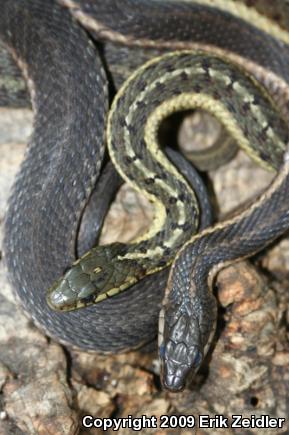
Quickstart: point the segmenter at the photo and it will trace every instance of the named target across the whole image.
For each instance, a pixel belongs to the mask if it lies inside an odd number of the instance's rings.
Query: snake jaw
[[[74,305],[73,301],[69,296],[63,287],[65,286],[66,282],[61,280],[59,280],[52,287],[47,295],[46,299],[47,303],[51,309],[62,311],[62,307],[73,304]],[[62,291],[59,291],[60,288],[62,288]]]
[[[204,355],[198,318],[192,316],[187,312],[182,312],[177,316],[175,313],[170,316],[170,309],[166,311],[166,318],[164,323],[163,336],[164,340],[160,343],[161,374],[162,378],[162,382],[165,388],[173,392],[177,392],[183,390],[188,382],[189,382],[198,370],[203,360]]]

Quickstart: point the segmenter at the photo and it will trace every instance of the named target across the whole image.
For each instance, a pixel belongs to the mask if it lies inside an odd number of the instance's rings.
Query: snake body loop
[[[49,1],[43,9],[41,1],[31,0],[20,6],[18,1],[2,2],[2,13],[0,19],[0,29],[1,39],[17,61],[24,74],[28,77],[35,110],[35,128],[28,151],[12,193],[5,225],[5,255],[10,277],[21,304],[41,329],[65,344],[92,351],[113,352],[130,349],[156,337],[159,310],[168,271],[163,271],[134,287],[128,299],[125,294],[78,312],[57,313],[50,309],[46,302],[46,290],[75,259],[75,238],[81,212],[100,170],[103,152],[104,121],[107,110],[107,99],[106,82],[97,54],[85,35],[64,9]],[[183,168],[186,177],[190,177],[191,170],[180,161],[179,165]],[[199,189],[201,198],[205,196],[205,190],[198,180],[199,187],[195,184],[194,189]],[[210,222],[210,215],[204,214],[203,227]],[[19,34],[18,28],[23,29],[24,34]],[[54,17],[52,26],[50,16]],[[108,193],[105,185],[104,194]]]
[[[253,254],[283,233],[289,226],[288,208],[285,202],[289,192],[288,161],[288,127],[275,103],[286,116],[289,91],[289,35],[285,29],[239,2],[228,0],[139,1],[59,0],[62,6],[55,2],[3,0],[0,18],[0,38],[20,68],[27,81],[35,114],[34,131],[26,157],[14,187],[6,220],[5,254],[12,282],[24,307],[43,330],[63,343],[89,350],[112,352],[133,348],[153,338],[162,294],[168,274],[167,266],[181,246],[171,269],[160,319],[159,334],[163,384],[174,392],[182,389],[198,368],[212,340],[216,319],[216,302],[211,291],[211,282],[216,271],[225,264]],[[279,171],[272,185],[256,203],[239,216],[191,238],[196,229],[197,201],[190,185],[156,146],[158,126],[165,117],[175,111],[198,107],[216,115],[236,142],[260,162]],[[48,298],[50,305],[63,310],[85,306],[85,310],[59,312],[51,310],[46,302],[45,292],[75,259],[75,241],[82,210],[100,173],[103,157],[108,96],[106,79],[98,53],[70,13],[91,31],[115,61],[116,55],[130,47],[135,55],[137,46],[143,56],[136,57],[132,69],[153,55],[169,50],[181,50],[150,61],[131,75],[117,95],[109,115],[107,136],[112,160],[123,177],[157,203],[158,216],[148,235],[132,244],[100,247],[81,258],[62,280],[52,287]],[[111,70],[118,83],[128,76],[122,65]],[[272,97],[251,77],[252,73],[274,92]],[[91,304],[116,293],[115,297],[96,305]],[[127,294],[119,292],[133,283]]]

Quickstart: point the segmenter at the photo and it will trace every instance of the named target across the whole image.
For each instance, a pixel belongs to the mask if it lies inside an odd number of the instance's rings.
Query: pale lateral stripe
[[[243,20],[252,27],[256,27],[260,30],[272,36],[277,39],[281,40],[287,44],[289,44],[289,33],[285,30],[279,25],[275,22],[260,13],[255,9],[237,1],[227,0],[181,0],[187,3],[193,3],[198,4],[201,6],[208,6],[212,8],[216,8],[226,13],[229,13],[235,17]]]
[[[225,13],[229,13],[235,17],[243,20],[248,24],[259,29],[267,34],[288,44],[289,44],[289,33],[276,23],[260,13],[256,10],[245,5],[245,4],[230,0],[182,0],[183,2],[208,6],[212,8],[218,9]],[[124,35],[106,26],[102,23],[81,10],[76,2],[72,0],[60,0],[61,3],[71,8],[77,18],[84,26],[92,29],[109,40],[116,41],[125,44],[129,44],[139,46],[145,45],[155,47],[156,41],[148,38],[138,39],[133,39],[131,35]],[[174,43],[168,40],[167,44],[168,46]]]
[[[153,154],[155,159],[159,161],[167,171],[171,173],[179,179],[180,175],[166,158],[160,150],[156,138],[157,129],[163,119],[175,111],[199,107],[210,112],[219,119],[236,140],[243,149],[250,150],[250,146],[239,128],[231,113],[228,121],[229,114],[224,105],[206,94],[186,93],[170,100],[170,104],[166,101],[156,108],[150,115],[145,127],[145,140],[148,145],[149,151]],[[204,69],[200,67],[185,68],[178,69],[164,75],[148,85],[146,89],[140,93],[132,105],[128,114],[125,119],[128,124],[131,122],[134,111],[137,110],[137,103],[145,98],[146,94],[153,91],[157,84],[165,82],[168,78],[172,78],[176,77],[185,71],[188,75],[199,73],[204,73]],[[137,241],[149,239],[165,225],[166,214],[164,206],[155,196],[145,192],[146,196],[156,203],[156,208],[159,214],[157,218],[146,235]],[[131,155],[132,151],[129,133],[125,127],[124,135],[126,152]],[[110,150],[112,159],[123,176],[130,184],[131,182],[119,166],[115,158],[114,151]],[[127,81],[120,92],[120,96],[123,94],[128,84],[140,71],[145,69],[148,66],[143,66]],[[244,97],[244,90],[248,99],[252,98],[244,87],[236,85],[236,91]],[[219,72],[213,68],[209,68],[210,74],[217,76]],[[222,80],[228,83],[229,76],[226,78],[222,77]],[[138,186],[132,183],[137,190],[142,191]],[[216,114],[216,105],[220,109]],[[254,158],[260,162],[258,155]],[[149,62],[149,64],[153,64],[156,60]],[[275,142],[280,142],[279,137]],[[275,135],[271,129],[271,134]],[[171,54],[166,56],[173,56]],[[265,116],[262,120],[264,122]],[[186,181],[181,177],[184,182]],[[223,116],[225,112],[226,116]]]
[[[206,110],[218,119],[225,127],[229,134],[234,138],[241,148],[247,151],[260,164],[267,167],[266,163],[259,158],[258,155],[252,153],[252,148],[246,137],[244,135],[237,121],[222,102],[216,100],[209,95],[201,93],[197,94],[193,93],[184,93],[164,102],[151,113],[147,121],[145,132],[145,138],[146,142],[151,144],[150,147],[153,152],[157,152],[158,147],[157,142],[157,131],[160,120],[164,118],[164,111],[167,116],[176,111],[177,110],[183,110],[195,108]],[[279,137],[278,142],[280,147],[284,148],[284,144]]]
[[[163,249],[158,246],[157,247],[149,249],[144,253],[138,252],[128,253],[121,257],[118,258],[122,259],[126,259],[143,258],[149,258],[151,259],[155,257],[155,256],[162,255],[163,251]],[[172,236],[164,243],[164,247],[167,248],[172,248],[179,237],[183,234],[183,230],[179,229],[179,228],[172,232]]]
[[[165,82],[168,78],[172,78],[176,77],[185,71],[188,75],[198,73],[204,73],[204,69],[200,67],[193,67],[187,68],[178,69],[163,75],[161,79],[157,79],[147,86],[145,90],[140,93],[136,99],[132,104],[129,112],[125,119],[127,123],[131,122],[133,111],[137,109],[137,103],[145,98],[146,94],[154,90],[158,83]],[[154,158],[160,162],[168,172],[171,172],[175,177],[181,177],[176,170],[164,156],[157,147],[158,150],[154,149]],[[122,94],[126,88],[129,82],[133,80],[135,76],[139,74],[139,72],[145,70],[148,64],[156,63],[159,59],[154,59],[143,66],[132,75],[127,81],[119,93]],[[236,86],[236,91],[240,90],[239,91],[242,96],[244,95],[244,88]],[[219,72],[213,68],[210,68],[210,74],[214,74],[217,76]],[[168,57],[172,57],[175,53],[169,53],[171,54],[164,55],[163,58]],[[279,138],[274,139],[278,147],[280,142]],[[248,98],[248,91],[245,98]],[[165,118],[165,114],[160,121]],[[150,197],[151,200],[155,201],[156,200]],[[126,133],[125,137],[127,138],[128,134]],[[125,179],[129,182],[126,176]],[[185,51],[181,53],[187,53]],[[113,159],[113,152],[112,154],[111,154]]]
[[[147,86],[145,90],[140,93],[132,105],[131,104],[130,110],[126,118],[127,122],[131,121],[134,111],[137,110],[137,104],[145,98],[147,94],[153,91],[159,83],[164,83],[169,79],[178,77],[182,73],[185,71],[187,74],[192,76],[198,73],[204,73],[204,69],[200,67],[192,67],[190,68],[186,68],[178,69],[163,75],[161,79],[157,79]],[[160,152],[158,146],[158,152],[154,149],[154,155],[156,159],[165,167],[165,169],[177,176],[179,175],[175,168],[170,163],[167,159],[164,159],[163,154]],[[237,82],[233,83],[233,87],[236,92],[250,103],[254,101],[254,95],[248,93],[248,90]],[[230,77],[220,73],[217,69],[209,68],[209,73],[218,78],[226,84],[229,79],[231,83]],[[252,112],[262,124],[265,120],[266,122],[266,117],[263,113],[261,107],[254,105],[254,110]],[[274,134],[274,139],[278,147],[280,146],[280,139]],[[166,117],[168,115],[161,117],[160,121]]]

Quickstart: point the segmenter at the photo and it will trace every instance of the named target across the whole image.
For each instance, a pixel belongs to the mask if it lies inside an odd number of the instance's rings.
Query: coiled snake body
[[[288,128],[275,103],[263,88],[243,69],[244,65],[273,90],[285,115],[289,75],[289,37],[285,29],[238,2],[224,1],[85,1],[60,0],[61,6],[53,2],[1,0],[0,36],[26,77],[35,114],[34,131],[26,157],[15,184],[6,221],[5,253],[12,281],[22,303],[35,322],[50,335],[67,344],[90,350],[114,352],[136,347],[154,336],[160,301],[168,272],[162,268],[171,263],[177,250],[182,247],[172,265],[160,319],[160,352],[164,385],[171,390],[180,390],[199,367],[212,340],[216,319],[216,302],[211,290],[211,282],[216,271],[225,264],[253,254],[283,233],[289,226],[287,198],[289,190],[287,141]],[[190,186],[156,147],[157,130],[161,121],[173,111],[199,107],[214,113],[239,145],[248,150],[252,157],[279,171],[275,181],[251,208],[229,221],[207,230],[190,240],[197,227],[196,199]],[[110,248],[99,248],[84,257],[49,293],[49,304],[61,309],[87,306],[83,311],[52,311],[46,302],[46,291],[74,261],[76,235],[82,210],[99,175],[104,152],[104,135],[108,102],[107,84],[102,64],[96,50],[83,31],[71,17],[70,12],[99,38],[107,40],[105,48],[111,60],[127,46],[145,48],[144,57],[169,49],[184,49],[152,60],[130,77],[116,97],[109,116],[107,137],[111,156],[122,175],[157,203],[159,218],[144,239],[127,247],[118,244]],[[97,305],[90,304],[133,284],[133,288]],[[106,287],[99,285],[97,274]],[[111,46],[111,40],[121,45]],[[248,23],[253,17],[255,25]]]

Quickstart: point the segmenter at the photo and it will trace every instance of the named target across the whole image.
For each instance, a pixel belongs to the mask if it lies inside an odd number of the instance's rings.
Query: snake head
[[[85,307],[99,302],[102,300],[115,295],[129,287],[143,277],[144,271],[134,260],[126,259],[125,256],[127,246],[120,243],[114,243],[109,245],[99,246],[90,251],[74,263],[72,267],[67,271],[63,277],[54,283],[47,293],[47,303],[52,309],[60,311],[69,311]]]
[[[202,363],[204,355],[201,334],[198,319],[185,310],[179,310],[163,309],[160,315],[160,350],[161,370],[162,382],[165,388],[173,392],[177,392],[183,390],[188,382],[192,379]],[[166,316],[163,315],[166,310]],[[179,314],[175,314],[177,311]]]

